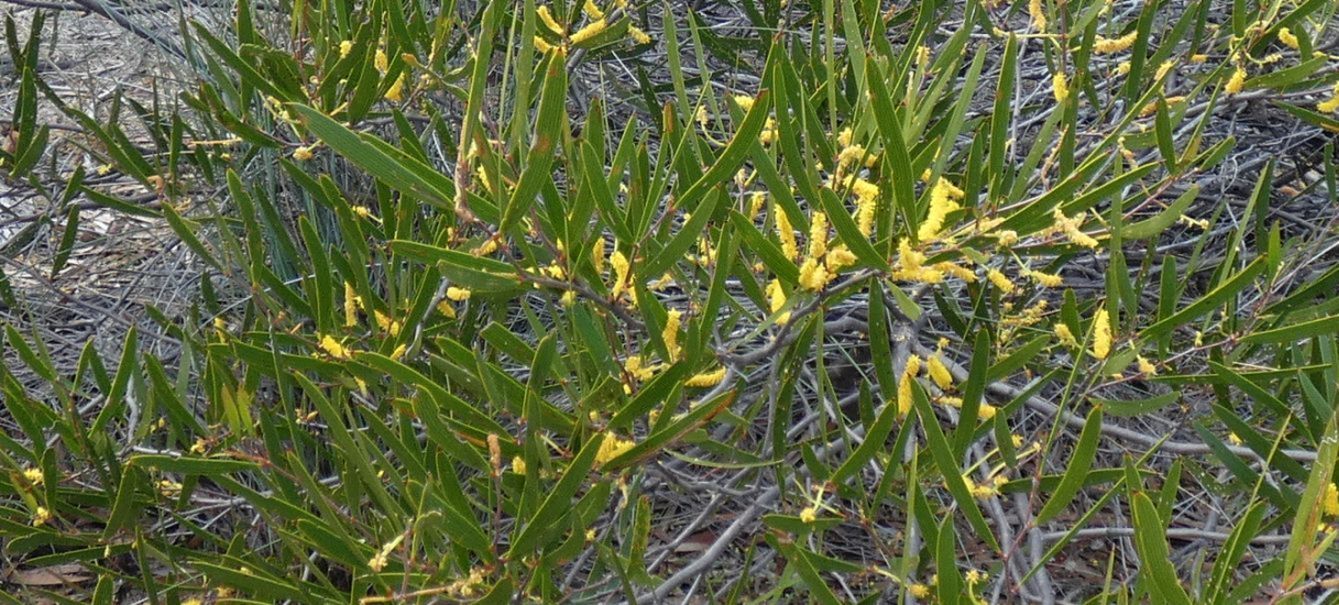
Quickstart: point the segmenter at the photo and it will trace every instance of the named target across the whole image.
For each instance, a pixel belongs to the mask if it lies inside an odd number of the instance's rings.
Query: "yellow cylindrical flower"
[[[1285,45],[1295,50],[1299,48],[1299,41],[1296,35],[1288,28],[1284,26],[1278,33],[1279,40]]]
[[[726,374],[726,368],[723,367],[716,370],[696,374],[688,378],[685,382],[685,386],[698,388],[713,387],[720,384],[723,380]]]
[[[1130,48],[1137,39],[1137,30],[1117,38],[1107,38],[1098,36],[1094,44],[1093,48],[1094,54],[1112,54],[1121,52]]]
[[[957,188],[951,185],[947,180],[941,177],[936,182],[931,191],[928,213],[924,221],[920,224],[918,232],[918,239],[922,241],[931,241],[935,239],[943,228],[947,215],[957,209],[958,205],[953,199],[953,190]]]
[[[781,246],[783,253],[788,260],[794,261],[798,256],[798,245],[795,237],[793,228],[786,213],[779,209],[776,213],[776,225],[781,242]]]
[[[953,385],[953,379],[951,373],[938,354],[928,358],[927,371],[929,376],[941,390],[949,390]]]
[[[681,322],[682,312],[676,309],[672,309],[668,311],[666,323],[662,332],[662,337],[669,355],[669,361],[676,361],[680,352],[680,347],[678,341]]]
[[[828,228],[826,215],[822,212],[814,212],[811,221],[808,245],[808,255],[812,258],[818,258],[823,256],[827,250],[827,246]]]
[[[908,356],[908,358],[902,374],[899,380],[897,394],[897,402],[899,415],[904,416],[910,412],[914,404],[913,399],[913,383],[916,375],[920,372],[921,364],[921,358],[915,355]]]
[[[1247,73],[1243,67],[1237,66],[1224,88],[1225,92],[1229,94],[1237,94],[1242,92],[1247,75]]]
[[[770,311],[771,313],[775,313],[781,309],[787,302],[787,296],[779,280],[774,279],[769,282],[766,290]],[[778,316],[776,322],[781,325],[785,325],[789,321],[790,312]]]
[[[827,273],[825,268],[818,259],[811,257],[806,259],[800,267],[799,284],[806,289],[814,291],[818,291],[822,289],[827,282]]]
[[[542,24],[552,32],[559,35],[564,35],[566,32],[566,28],[558,23],[551,14],[549,7],[545,6],[540,6],[536,9],[536,13]]]
[[[606,29],[607,23],[605,19],[601,18],[586,25],[572,35],[570,40],[574,44],[579,44],[597,35]]]
[[[988,270],[987,277],[1004,295],[1012,294],[1016,288],[1015,284],[1005,275],[1001,271],[992,268]]]
[[[1052,78],[1053,96],[1057,102],[1062,103],[1069,97],[1069,87],[1064,71],[1058,71]]]
[[[609,260],[614,272],[614,283],[611,289],[612,297],[617,298],[627,290],[627,278],[630,267],[629,262],[624,255],[617,249],[610,255]]]
[[[1110,353],[1112,342],[1112,332],[1110,323],[1109,314],[1106,308],[1102,307],[1097,312],[1095,319],[1093,343],[1093,355],[1098,359],[1105,359]]]
[[[863,236],[871,237],[877,210],[877,202],[880,191],[878,186],[866,180],[857,178],[852,185],[852,192],[857,198],[856,220],[858,229]]]
[[[1045,31],[1048,22],[1045,14],[1042,0],[1030,0],[1028,6],[1029,14],[1032,24],[1037,31]]]
[[[358,308],[358,297],[353,287],[349,282],[344,282],[344,301],[345,327],[352,327],[356,325],[358,320],[357,314]]]

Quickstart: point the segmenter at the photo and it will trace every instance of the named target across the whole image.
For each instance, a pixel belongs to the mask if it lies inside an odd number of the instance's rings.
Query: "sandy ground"
[[[185,308],[196,290],[193,271],[180,270],[195,261],[165,224],[98,207],[85,196],[76,196],[65,206],[58,203],[63,179],[81,165],[88,174],[88,186],[119,197],[144,199],[153,192],[116,170],[97,141],[59,108],[43,99],[38,122],[52,126],[48,150],[37,171],[46,193],[26,183],[0,178],[0,264],[15,294],[17,306],[0,305],[0,322],[12,325],[30,341],[40,339],[47,347],[60,370],[71,373],[82,350],[90,341],[103,355],[103,361],[114,372],[119,347],[131,325],[142,334],[141,343],[171,357],[174,343],[157,336],[163,330],[147,321],[146,306],[153,305],[171,317]],[[38,66],[41,77],[66,103],[106,125],[118,94],[152,108],[155,103],[172,103],[177,80],[174,62],[146,41],[132,35],[103,16],[69,11],[49,12]],[[7,53],[0,65],[0,116],[2,127],[12,115],[20,87]],[[77,233],[67,263],[57,272],[52,267],[67,227],[69,205],[79,206]],[[0,3],[0,14],[15,21],[21,42],[27,39],[34,10]],[[134,119],[126,120],[129,138],[144,149],[153,147]],[[24,369],[7,346],[5,354],[7,365],[24,379]],[[122,102],[122,116],[132,110]]]

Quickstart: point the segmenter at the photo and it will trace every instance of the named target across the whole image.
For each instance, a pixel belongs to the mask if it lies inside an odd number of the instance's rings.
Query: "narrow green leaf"
[[[1207,313],[1250,284],[1253,279],[1265,268],[1265,257],[1258,257],[1254,261],[1210,292],[1173,315],[1155,323],[1143,330],[1140,334],[1141,339],[1153,338],[1170,331]]]
[[[917,386],[913,385],[915,406],[927,439],[927,445],[949,491],[980,539],[984,540],[994,551],[999,552],[1000,546],[990,526],[985,519],[974,497],[965,482],[961,469],[955,461],[949,444],[940,427],[939,421],[924,394]]]
[[[558,522],[570,509],[571,499],[586,480],[602,444],[606,438],[604,433],[599,433],[590,437],[583,445],[579,453],[575,456],[558,482],[549,492],[542,505],[525,523],[518,532],[504,558],[515,559],[524,553],[528,553],[538,545],[543,534],[559,526]]]
[[[1144,491],[1135,491],[1131,497],[1132,502],[1136,549],[1140,557],[1141,571],[1148,575],[1152,585],[1149,596],[1154,604],[1181,605],[1191,605],[1191,600],[1178,580],[1164,532],[1166,526],[1159,517],[1155,504]]]
[[[1038,514],[1036,520],[1038,524],[1044,523],[1066,509],[1082,487],[1094,460],[1101,434],[1102,410],[1101,406],[1095,406],[1086,417],[1084,427],[1070,459],[1070,464],[1047,502]]]

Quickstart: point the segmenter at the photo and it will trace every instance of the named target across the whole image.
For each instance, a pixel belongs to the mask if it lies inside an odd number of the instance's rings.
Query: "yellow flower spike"
[[[1208,59],[1208,54],[1195,54],[1190,56],[1190,60],[1192,63],[1199,64],[1205,63]]]
[[[759,142],[765,146],[771,145],[779,138],[779,132],[777,128],[775,119],[769,116],[765,123],[762,131],[759,135]]]
[[[599,8],[595,3],[594,0],[586,0],[583,6],[583,12],[590,18],[596,20],[604,19],[605,15],[604,11]]]
[[[1063,71],[1058,71],[1052,78],[1052,83],[1053,95],[1057,103],[1062,103],[1069,97],[1069,88],[1066,76]]]
[[[339,45],[339,57],[342,59],[347,57],[350,53],[352,49],[353,45],[352,40],[342,40]]]
[[[1092,355],[1099,360],[1104,359],[1109,355],[1112,343],[1112,332],[1110,322],[1109,314],[1106,308],[1102,307],[1097,311],[1095,319]]]
[[[673,275],[668,271],[659,278],[650,284],[649,288],[654,291],[663,291],[674,283]]]
[[[525,461],[520,455],[517,455],[512,458],[511,464],[512,472],[516,474],[522,475],[526,474],[527,467]]]
[[[34,467],[23,470],[23,476],[28,485],[34,487],[42,485],[45,479],[43,471],[39,468]]]
[[[914,583],[908,586],[908,593],[912,596],[918,599],[928,599],[931,595],[932,591],[930,587],[924,584]]]
[[[1054,288],[1063,286],[1064,281],[1062,276],[1055,274],[1050,274],[1038,271],[1031,271],[1027,274],[1042,287]]]
[[[769,283],[766,289],[767,296],[771,313],[776,313],[786,304],[787,300],[786,294],[779,280],[773,278]],[[780,325],[785,325],[789,319],[791,313],[787,312],[777,317],[776,323]]]
[[[1141,355],[1136,357],[1137,366],[1141,374],[1148,376],[1153,376],[1157,374],[1157,369],[1155,365],[1147,359]]]
[[[652,42],[652,38],[643,30],[636,26],[630,25],[627,31],[628,35],[633,42],[640,45],[648,44]]]
[[[464,288],[453,286],[447,288],[445,295],[450,301],[461,302],[469,300],[472,294],[471,290]]]
[[[1237,66],[1231,77],[1225,85],[1224,89],[1227,94],[1232,95],[1242,92],[1247,75],[1246,71],[1242,66]]]
[[[696,374],[685,380],[684,385],[688,387],[703,388],[716,386],[720,384],[726,375],[726,368],[721,367],[716,370]]]
[[[607,27],[607,20],[600,18],[586,25],[572,35],[570,40],[574,44],[579,44],[594,37],[604,31]]]
[[[391,359],[396,361],[400,360],[404,356],[407,351],[407,344],[402,343],[395,348],[392,352],[390,356]]]
[[[1284,26],[1278,33],[1278,38],[1281,43],[1290,48],[1295,50],[1299,49],[1299,41],[1296,35],[1288,28]]]
[[[1321,102],[1316,105],[1318,111],[1324,113],[1331,113],[1339,111],[1339,95],[1325,101]]]
[[[819,258],[826,254],[827,250],[828,227],[826,214],[822,212],[814,212],[811,218],[811,221],[808,244],[808,255],[812,258]]]
[[[652,365],[646,365],[641,355],[630,355],[624,363],[624,368],[626,372],[635,378],[640,381],[648,380],[653,377],[658,370],[662,368],[664,364]]]
[[[1339,516],[1339,487],[1334,483],[1328,483],[1326,487],[1323,503],[1324,512],[1326,516]]]
[[[816,521],[817,517],[816,507],[810,506],[801,510],[798,516],[802,522],[807,524]]]
[[[856,256],[848,249],[843,245],[830,249],[825,258],[824,263],[829,274],[829,279],[834,278],[840,270],[855,264],[857,260]]]
[[[861,145],[847,145],[839,151],[837,162],[837,168],[838,170],[858,164],[862,162],[867,154],[866,149]]]
[[[50,510],[42,506],[38,506],[35,511],[32,520],[32,525],[35,527],[43,526],[50,522],[54,517]]]
[[[666,323],[662,332],[662,337],[669,355],[669,361],[673,362],[678,359],[680,352],[680,347],[678,341],[681,322],[682,312],[676,309],[672,309],[668,311]]]
[[[781,246],[783,253],[788,260],[795,261],[798,256],[798,246],[793,228],[786,213],[778,208],[776,214],[776,226],[781,242]]]
[[[351,356],[351,350],[345,347],[341,342],[330,335],[324,335],[319,342],[319,348],[335,359],[348,360]]]
[[[750,221],[754,220],[758,216],[765,205],[767,197],[765,192],[753,192],[750,196],[748,217]]]
[[[1131,47],[1136,40],[1138,31],[1136,30],[1117,38],[1106,38],[1098,35],[1093,47],[1094,54],[1113,54],[1125,51]]]
[[[541,53],[547,53],[554,50],[554,46],[541,37],[536,35],[533,39],[533,46]]]
[[[899,263],[904,269],[913,270],[921,268],[925,258],[924,254],[912,249],[909,240],[904,239],[899,242]]]
[[[594,465],[600,467],[621,455],[636,445],[634,441],[623,439],[612,433],[606,433],[597,453]]]
[[[1071,241],[1077,245],[1092,249],[1099,246],[1099,241],[1082,231],[1080,227],[1083,220],[1083,212],[1071,218],[1065,216],[1059,207],[1053,210],[1054,225],[1042,232],[1045,234],[1058,233],[1064,233]]]
[[[755,101],[754,97],[747,95],[735,95],[733,98],[734,102],[740,107],[741,111],[746,113],[750,111]]]
[[[948,391],[953,387],[953,379],[951,373],[938,354],[928,358],[927,367],[927,373],[933,381],[941,390]]]
[[[933,265],[933,270],[949,276],[957,278],[969,283],[974,283],[977,279],[976,274],[971,270],[949,261],[945,261]]]
[[[1005,275],[1001,271],[992,268],[988,270],[987,277],[991,283],[1005,295],[1012,294],[1016,288],[1015,284]]]
[[[547,4],[536,8],[536,14],[542,24],[553,33],[562,36],[566,34],[566,28],[558,23],[554,18]]]
[[[384,96],[385,99],[392,102],[401,102],[403,99],[403,95],[406,79],[406,74],[402,71],[393,84],[387,91]]]
[[[592,247],[592,264],[597,274],[602,274],[604,270],[604,266],[606,255],[606,241],[602,238],[597,238]]]
[[[1165,60],[1158,68],[1155,74],[1154,82],[1160,80],[1170,71],[1175,67],[1175,62],[1171,60]],[[1170,99],[1167,104],[1171,104]]]
[[[982,484],[977,484],[969,475],[963,475],[962,478],[968,489],[975,498],[981,500],[987,500],[999,494],[998,488],[993,483],[988,485]]]
[[[933,241],[943,228],[948,214],[958,209],[958,204],[953,200],[955,187],[941,176],[936,182],[931,191],[928,213],[924,221],[920,224],[918,232],[918,239],[924,242]]]
[[[1028,6],[1029,15],[1033,26],[1038,32],[1045,31],[1048,24],[1043,5],[1042,0],[1030,0]]]
[[[978,417],[980,420],[987,421],[992,420],[996,414],[997,408],[991,404],[982,402],[979,406],[978,411]]]
[[[837,137],[837,142],[839,146],[844,148],[850,146],[853,140],[853,133],[851,127],[844,127],[839,133]]]
[[[898,384],[897,397],[898,412],[900,416],[905,416],[909,414],[913,406],[913,397],[912,384],[921,367],[921,358],[913,354],[909,356]]]
[[[880,190],[878,186],[866,180],[857,178],[852,185],[852,192],[857,198],[856,220],[858,229],[863,236],[871,237],[877,210],[877,203]]]
[[[377,324],[382,330],[387,332],[394,336],[398,335],[400,327],[400,323],[378,309],[373,311],[374,318]]]
[[[1230,444],[1234,446],[1238,446],[1242,445],[1243,441],[1238,435],[1232,432],[1228,432],[1227,439]]]
[[[1129,73],[1131,69],[1131,65],[1130,61],[1123,61],[1116,66],[1115,73],[1118,76],[1123,76]]]
[[[614,271],[614,282],[611,292],[613,297],[617,298],[623,293],[627,291],[627,278],[630,267],[629,262],[625,256],[617,249],[609,256],[609,261]]]
[[[1057,336],[1061,344],[1072,348],[1079,346],[1077,340],[1069,328],[1066,324],[1057,322],[1053,327],[1053,330]]]
[[[357,314],[359,297],[357,295],[351,283],[345,281],[344,286],[344,301],[345,327],[352,327],[356,325],[358,320]]]
[[[378,70],[380,72],[384,74],[388,69],[389,65],[389,59],[384,49],[378,48],[375,53],[374,60],[375,66]]]
[[[300,146],[292,154],[293,159],[300,162],[304,162],[312,159],[314,155],[313,152],[314,146]]]
[[[811,257],[805,259],[799,270],[800,273],[798,281],[802,288],[814,291],[820,291],[827,282],[827,271],[818,259]]]

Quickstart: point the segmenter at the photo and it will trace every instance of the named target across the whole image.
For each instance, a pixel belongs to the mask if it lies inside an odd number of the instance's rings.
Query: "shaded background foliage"
[[[143,6],[78,2],[163,53],[150,84],[75,95],[56,49],[74,5],[7,12],[11,120],[5,149],[3,425],[0,529],[15,599],[118,601],[402,601],[905,600],[1237,602],[1310,600],[1328,595],[1339,491],[1332,486],[1338,370],[1335,250],[1335,8],[1331,2],[975,2],[495,3],[324,3]]]

